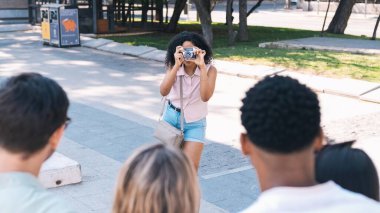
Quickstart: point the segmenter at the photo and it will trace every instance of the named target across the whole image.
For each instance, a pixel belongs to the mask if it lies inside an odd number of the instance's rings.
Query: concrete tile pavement
[[[78,48],[61,49],[50,47],[43,47],[37,42],[22,41],[23,36],[18,34],[13,36],[20,43],[12,44],[7,41],[3,44],[0,36],[0,51],[7,58],[0,58],[1,78],[21,72],[37,71],[55,79],[62,85],[69,94],[72,104],[69,115],[73,118],[73,122],[66,133],[66,137],[75,143],[69,152],[62,151],[67,143],[63,143],[59,151],[82,164],[83,170],[83,182],[77,186],[84,192],[78,192],[76,185],[61,188],[61,193],[77,203],[78,209],[82,207],[84,212],[105,212],[104,205],[88,207],[93,201],[104,202],[105,198],[98,196],[99,191],[103,191],[112,197],[112,189],[118,169],[114,162],[121,164],[128,154],[137,144],[122,135],[131,135],[135,132],[149,137],[152,132],[158,112],[159,97],[158,90],[158,82],[162,79],[164,71],[161,63],[116,54],[112,54],[86,48]],[[255,182],[254,170],[250,170],[249,163],[240,153],[239,149],[238,136],[240,129],[239,109],[244,92],[257,81],[252,78],[242,78],[235,76],[219,75],[216,90],[213,98],[210,102],[207,136],[210,141],[206,146],[201,164],[200,179],[203,190],[203,198],[213,205],[223,206],[228,211],[235,212],[249,205],[257,195],[254,187],[243,187],[239,184],[259,186]],[[343,125],[347,122],[361,126],[361,122],[357,122],[357,118],[350,120],[346,119],[358,114],[365,118],[369,116],[366,120],[364,128],[370,123],[375,130],[378,126],[379,107],[375,104],[345,97],[339,97],[322,93],[320,95],[324,120],[329,119],[338,119],[338,123]],[[358,126],[350,126],[342,134],[346,134],[353,128],[358,129]],[[152,142],[147,138],[142,138],[141,144]],[[336,129],[332,128],[330,135],[335,136]],[[239,195],[234,188],[241,188]],[[81,202],[88,197],[93,200]],[[367,116],[369,110],[375,114]],[[363,135],[369,135],[367,130]],[[123,149],[124,145],[129,149]],[[374,135],[379,134],[375,131]]]
[[[81,163],[83,179],[81,183],[50,189],[49,190],[62,196],[79,212],[107,212],[111,209],[114,186],[117,178],[118,172],[122,162],[116,161],[93,150],[85,146],[79,144],[65,137],[62,141],[58,151],[76,161]]]
[[[65,133],[65,137],[58,151],[76,161],[81,162],[83,178],[82,183],[58,188],[50,190],[63,196],[78,209],[87,209],[83,212],[102,212],[111,208],[114,186],[119,168],[132,151],[143,144],[149,144],[154,142],[152,128],[138,124],[112,114],[94,108],[90,106],[74,102],[71,106],[69,114],[73,120],[73,125],[69,127]],[[234,212],[239,211],[250,204],[258,195],[257,180],[253,171],[252,167],[246,167],[250,164],[240,153],[240,151],[227,146],[216,143],[206,144],[202,159],[199,174],[199,179],[202,186],[202,199],[201,212]],[[243,170],[220,175],[220,171],[228,171],[232,169],[245,167]],[[210,174],[218,174],[206,179],[202,177]],[[245,187],[248,182],[252,187]],[[255,190],[252,194],[253,186]]]
[[[287,70],[285,68],[260,65],[248,65],[229,61],[215,60],[215,65],[220,73],[239,76],[238,77],[252,78],[258,80],[268,76],[275,75],[277,74],[290,76],[296,78],[316,91],[325,93],[345,96],[349,96],[355,98],[366,101],[370,101],[380,103],[380,96],[376,96],[376,89],[380,88],[380,83],[375,83],[364,81],[349,79],[336,79],[299,73]],[[164,51],[157,52],[157,56],[155,57],[151,54],[155,55],[155,50],[150,47],[144,46],[136,46],[136,47],[124,44],[120,44],[118,45],[113,42],[94,47],[97,49],[117,54],[127,54],[133,56],[151,60],[151,59],[163,62],[165,58],[164,55],[165,55]],[[360,45],[364,42],[364,47],[372,48],[380,50],[380,41],[363,41],[347,42],[346,39],[333,39],[325,44],[328,45],[337,42],[337,48],[342,49],[344,45],[351,44],[355,47]],[[320,45],[324,43],[325,38],[307,38],[305,42],[312,42],[314,41]],[[91,40],[89,41],[84,41],[83,46],[92,48],[89,44],[96,43],[96,40]],[[301,40],[293,40],[297,42],[302,41]],[[370,42],[375,42],[375,46]],[[362,98],[360,97],[363,95],[367,95]],[[372,50],[367,48],[368,51]],[[108,47],[105,45],[111,45]]]

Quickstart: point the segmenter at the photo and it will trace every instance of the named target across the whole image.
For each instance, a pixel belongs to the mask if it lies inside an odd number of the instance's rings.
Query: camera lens
[[[192,54],[189,52],[185,52],[184,57],[189,58],[190,58]]]

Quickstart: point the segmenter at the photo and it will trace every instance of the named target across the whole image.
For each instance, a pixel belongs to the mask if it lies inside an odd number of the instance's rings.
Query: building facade
[[[0,21],[3,22],[25,22],[27,23],[29,18],[28,5],[28,0],[1,0],[0,3]]]

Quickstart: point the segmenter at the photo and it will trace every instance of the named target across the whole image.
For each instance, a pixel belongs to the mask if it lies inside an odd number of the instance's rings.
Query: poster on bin
[[[78,9],[63,9],[60,11],[60,15],[61,37],[61,46],[69,46],[78,45],[80,44],[79,37],[78,13]]]
[[[58,14],[58,10],[56,9],[54,10],[50,10],[50,44],[57,45],[58,47],[59,43],[59,29]]]

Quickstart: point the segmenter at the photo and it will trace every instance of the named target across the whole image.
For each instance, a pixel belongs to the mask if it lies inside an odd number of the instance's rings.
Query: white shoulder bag
[[[165,144],[172,145],[178,148],[182,148],[182,147],[184,140],[184,136],[183,134],[184,130],[184,126],[183,121],[184,123],[183,106],[183,85],[182,87],[183,76],[180,76],[180,110],[181,108],[180,115],[180,129],[178,129],[162,119],[163,114],[167,99],[165,97],[160,115],[157,126],[154,133],[154,137],[161,141],[161,142]]]

